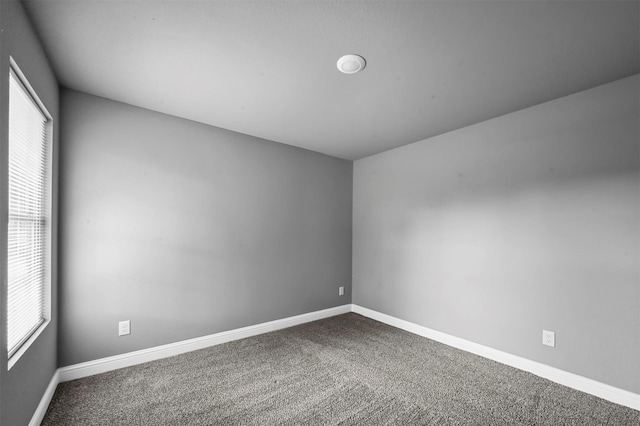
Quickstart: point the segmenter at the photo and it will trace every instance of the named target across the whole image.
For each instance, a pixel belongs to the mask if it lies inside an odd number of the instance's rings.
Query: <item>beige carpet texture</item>
[[[57,388],[42,425],[424,425],[640,425],[640,412],[554,383],[536,376],[386,325],[353,313],[342,315],[193,352],[60,384]]]

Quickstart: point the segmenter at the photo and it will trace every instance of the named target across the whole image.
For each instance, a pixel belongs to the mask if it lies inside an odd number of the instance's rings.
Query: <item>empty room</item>
[[[640,1],[449,0],[416,1],[0,0],[0,258],[0,425],[640,425]]]

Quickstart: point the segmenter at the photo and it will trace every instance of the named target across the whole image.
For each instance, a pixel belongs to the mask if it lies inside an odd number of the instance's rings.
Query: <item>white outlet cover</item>
[[[130,320],[125,320],[127,321],[120,321],[119,324],[119,336],[128,335],[130,334]]]
[[[345,287],[341,286],[339,288],[339,296],[345,295],[344,294],[344,288]]]
[[[555,347],[555,332],[546,330],[543,330],[542,342],[543,344],[551,347]]]

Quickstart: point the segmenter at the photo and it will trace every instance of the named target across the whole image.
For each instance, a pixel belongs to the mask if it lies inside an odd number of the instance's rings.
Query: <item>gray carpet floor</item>
[[[177,356],[60,384],[57,388],[42,425],[419,425],[640,425],[640,412],[562,386],[528,373],[438,343],[380,323],[356,314],[350,313]]]

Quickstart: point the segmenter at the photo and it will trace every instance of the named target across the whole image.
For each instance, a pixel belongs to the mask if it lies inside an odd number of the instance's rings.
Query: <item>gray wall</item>
[[[640,394],[640,138],[639,77],[625,79],[354,162],[353,303],[468,340],[600,381]],[[556,349],[541,345],[542,329],[556,331]]]
[[[352,162],[247,136],[65,89],[61,93],[62,120],[60,220],[60,295],[59,366],[63,366],[336,306],[351,303],[351,254]],[[117,322],[131,319],[131,336],[117,336]],[[338,296],[338,286],[346,286],[346,295]]]
[[[27,424],[33,416],[42,396],[56,369],[57,288],[56,279],[56,211],[57,206],[55,201],[57,182],[56,174],[58,121],[58,86],[44,54],[20,3],[15,1],[0,0],[0,162],[0,224],[0,241],[5,241],[0,246],[0,279],[3,284],[0,293],[0,349],[0,425],[20,425]],[[54,132],[54,169],[53,184],[54,190],[53,217],[53,259],[52,282],[52,319],[43,332],[11,369],[7,372],[6,309],[6,299],[7,219],[8,120],[9,62],[10,55],[14,59],[52,116]]]

